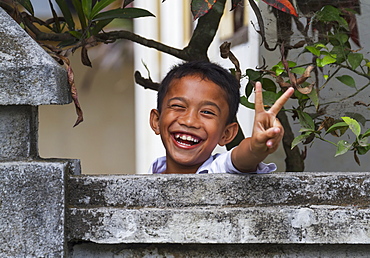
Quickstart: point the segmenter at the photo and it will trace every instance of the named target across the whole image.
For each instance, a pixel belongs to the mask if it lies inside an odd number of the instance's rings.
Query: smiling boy
[[[184,174],[197,173],[265,173],[276,170],[276,165],[262,163],[266,156],[275,151],[283,135],[283,129],[276,116],[279,111],[295,90],[289,88],[268,111],[264,110],[262,98],[262,88],[260,83],[256,83],[255,119],[252,136],[243,140],[238,146],[227,152],[221,154],[211,155],[217,144],[223,146],[231,142],[237,134],[238,126],[234,121],[239,105],[239,83],[227,70],[213,63],[199,61],[180,64],[172,69],[166,76],[162,82],[158,94],[157,109],[152,110],[150,116],[150,126],[156,134],[160,135],[166,151],[166,156],[158,159],[151,166],[150,173]]]

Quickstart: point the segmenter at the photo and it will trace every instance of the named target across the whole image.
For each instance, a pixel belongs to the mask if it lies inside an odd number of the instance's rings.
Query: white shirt
[[[231,158],[231,151],[227,151],[227,152],[219,154],[219,153],[209,157],[198,169],[195,174],[216,173],[246,174],[236,169],[232,163]],[[166,156],[157,159],[152,163],[150,168],[148,172],[150,174],[159,174],[165,172],[166,168]],[[266,164],[262,162],[258,164],[257,169],[254,173],[261,174],[268,173],[272,172],[276,170],[276,164],[272,163]]]

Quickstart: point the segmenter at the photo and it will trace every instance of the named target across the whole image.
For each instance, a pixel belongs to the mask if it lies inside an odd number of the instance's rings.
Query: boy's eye
[[[172,108],[174,108],[177,109],[175,108],[180,109],[185,108],[185,107],[179,104],[173,104],[169,106]]]
[[[212,111],[206,110],[202,111],[201,112],[201,113],[209,115],[216,115],[216,113]]]

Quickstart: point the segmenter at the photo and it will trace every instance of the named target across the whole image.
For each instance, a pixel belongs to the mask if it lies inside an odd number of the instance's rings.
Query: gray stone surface
[[[0,105],[29,105],[58,104],[66,104],[71,102],[70,92],[68,83],[66,70],[60,65],[35,42],[4,10],[0,8]]]
[[[66,196],[70,207],[67,211],[68,225],[67,233],[69,241],[87,241],[103,244],[136,243],[162,243],[243,244],[267,243],[282,244],[370,244],[370,216],[369,201],[370,173],[275,173],[277,174],[244,176],[236,175],[180,175],[122,176],[90,176],[70,177]]]
[[[38,108],[33,106],[0,106],[0,157],[0,161],[21,160],[28,160],[38,158],[38,148],[37,144],[38,132]]]
[[[0,257],[64,257],[66,248],[64,227],[65,221],[65,178],[70,168],[69,161],[48,161],[21,162],[4,162],[0,163]]]
[[[234,245],[210,244],[131,244],[109,245],[99,245],[92,243],[79,243],[74,246],[72,251],[68,257],[75,258],[124,258],[128,257],[133,258],[151,257],[155,258],[162,257],[187,257],[208,258],[253,257],[251,258],[274,257],[295,257],[299,258],[304,257],[312,257],[316,258],[321,257],[333,258],[364,257],[369,257],[370,249],[370,245],[293,245],[257,244],[239,244]]]
[[[88,208],[93,207],[125,207],[129,208],[146,207],[164,208],[169,207],[200,207],[211,206],[216,207],[223,206],[234,207],[277,206],[292,206],[325,205],[368,207],[370,203],[370,172],[346,172],[316,173],[301,172],[297,173],[274,173],[263,175],[235,175],[225,174],[203,175],[145,175],[93,176],[70,177],[67,197],[71,206]]]
[[[164,209],[144,208],[140,209],[94,208],[84,210],[71,208],[68,213],[69,217],[70,234],[79,239],[96,243],[110,244],[125,243],[199,243],[216,244],[264,243],[285,244],[370,244],[369,226],[370,210],[347,207],[330,206],[326,207],[290,207],[211,208],[204,207],[200,208]]]

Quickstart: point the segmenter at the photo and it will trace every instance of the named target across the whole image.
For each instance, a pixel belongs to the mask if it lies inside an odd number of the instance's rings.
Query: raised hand
[[[294,92],[294,88],[289,88],[274,104],[270,109],[266,111],[264,107],[262,93],[262,86],[260,82],[257,82],[255,86],[255,117],[251,142],[251,146],[250,147],[253,152],[259,152],[264,151],[268,154],[274,152],[277,148],[282,138],[284,133],[284,129],[279,121],[276,117],[278,113]]]
[[[274,104],[267,112],[264,108],[262,93],[262,86],[260,82],[257,82],[255,88],[255,118],[252,136],[243,140],[232,152],[232,162],[237,169],[242,172],[252,172],[256,171],[258,164],[265,159],[268,155],[276,150],[283,136],[284,132],[283,128],[276,116],[283,106],[294,92],[294,88],[289,88]]]

